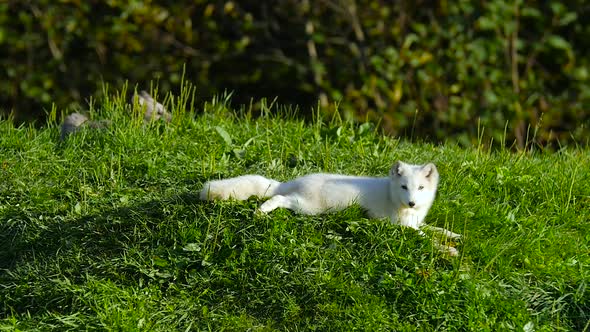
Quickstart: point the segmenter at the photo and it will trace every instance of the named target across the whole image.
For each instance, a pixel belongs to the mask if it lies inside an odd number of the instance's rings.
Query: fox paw
[[[455,257],[459,256],[459,251],[457,249],[453,247],[447,246],[446,253],[450,256]]]

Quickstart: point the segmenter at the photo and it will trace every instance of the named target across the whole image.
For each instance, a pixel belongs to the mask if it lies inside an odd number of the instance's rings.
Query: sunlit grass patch
[[[181,111],[175,106],[171,123],[142,123],[133,112],[127,112],[122,98],[94,103],[92,117],[115,120],[108,129],[78,131],[60,143],[57,122],[40,129],[13,126],[9,121],[0,121],[0,315],[2,328],[56,330],[104,329],[125,330],[242,330],[246,329],[323,330],[583,330],[589,328],[590,296],[586,286],[590,277],[590,173],[586,171],[590,156],[586,150],[566,149],[553,154],[459,149],[455,146],[408,142],[381,136],[373,126],[353,124],[336,120],[307,122],[278,114],[282,109],[275,105],[257,119],[245,111],[234,113],[225,98]],[[435,162],[441,174],[440,191],[425,222],[463,234],[463,240],[453,243],[462,255],[452,259],[436,251],[429,238],[382,220],[370,220],[357,205],[335,214],[304,216],[279,209],[264,217],[254,212],[263,201],[255,198],[246,201],[199,202],[197,193],[204,181],[245,174],[260,174],[283,181],[312,172],[334,172],[385,177],[392,163],[399,159],[413,163]]]

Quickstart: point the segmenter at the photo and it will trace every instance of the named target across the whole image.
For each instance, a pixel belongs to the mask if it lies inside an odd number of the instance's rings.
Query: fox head
[[[423,207],[430,208],[435,197],[436,192],[439,179],[439,174],[435,165],[431,163],[424,165],[412,165],[399,161],[392,166],[390,173],[391,182],[390,191],[392,199],[400,201],[403,207],[419,209]]]

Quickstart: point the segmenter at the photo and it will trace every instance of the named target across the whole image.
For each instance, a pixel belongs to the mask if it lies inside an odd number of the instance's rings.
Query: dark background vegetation
[[[38,0],[32,1],[10,0],[0,2],[0,108],[4,114],[13,112],[17,121],[43,118],[54,102],[59,110],[85,108],[89,96],[99,96],[103,82],[117,89],[126,83],[146,90],[155,81],[161,94],[171,91],[177,94],[184,70],[186,80],[196,85],[199,98],[204,100],[224,91],[233,91],[233,104],[254,104],[262,98],[276,99],[283,104],[297,104],[304,115],[318,104],[329,114],[337,106],[346,117],[379,122],[386,132],[438,141],[451,140],[468,145],[474,143],[485,127],[484,139],[492,139],[518,148],[588,143],[590,109],[590,38],[590,5],[585,1],[466,1],[288,0],[262,1]]]

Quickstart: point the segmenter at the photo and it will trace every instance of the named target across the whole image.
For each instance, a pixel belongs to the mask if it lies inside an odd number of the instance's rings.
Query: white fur
[[[242,200],[247,200],[250,196],[267,197],[273,196],[276,189],[282,183],[257,175],[246,175],[233,178],[206,182],[200,193],[200,200],[207,200],[217,199],[226,200],[231,199]]]
[[[283,183],[257,175],[248,175],[227,179],[207,182],[200,193],[200,200],[229,199],[245,200],[251,196],[270,197],[258,210],[263,213],[267,213],[277,208],[286,208],[304,214],[314,215],[344,209],[357,202],[373,218],[389,218],[393,222],[419,230],[422,235],[421,227],[440,233],[451,238],[459,238],[460,235],[441,228],[424,225],[423,221],[435,198],[439,177],[435,164],[413,165],[399,161],[391,168],[389,176],[381,178],[352,176],[333,174],[311,174]],[[455,248],[437,244],[438,248],[452,255],[458,254]]]

